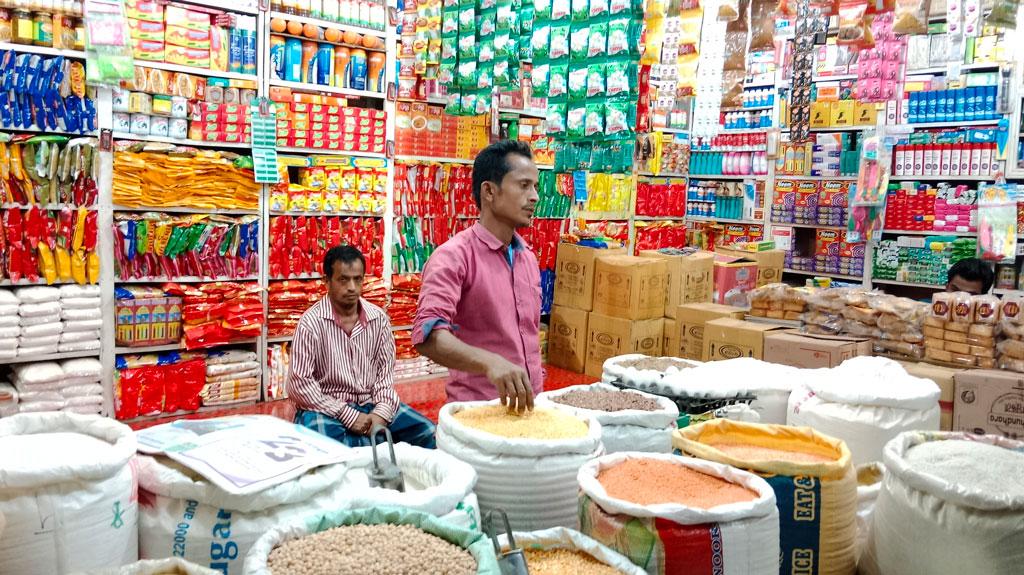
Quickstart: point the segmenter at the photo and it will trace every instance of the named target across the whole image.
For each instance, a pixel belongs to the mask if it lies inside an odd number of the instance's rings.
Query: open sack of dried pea
[[[644,575],[645,571],[634,564],[626,557],[589,537],[575,530],[560,527],[540,531],[528,532],[513,532],[514,539],[518,547],[524,550],[530,575],[562,575],[575,574],[598,575]],[[502,535],[498,539],[503,551],[508,549],[507,535]]]

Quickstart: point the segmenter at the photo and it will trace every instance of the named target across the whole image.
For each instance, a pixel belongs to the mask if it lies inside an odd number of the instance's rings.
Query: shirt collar
[[[471,228],[477,237],[491,250],[497,251],[505,248],[505,244],[484,227],[481,223],[478,222]],[[510,245],[515,251],[519,251],[528,247],[523,239],[518,233],[514,233]]]

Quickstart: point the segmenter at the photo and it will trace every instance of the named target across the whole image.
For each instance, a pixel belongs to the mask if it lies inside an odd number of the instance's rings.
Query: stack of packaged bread
[[[973,295],[963,292],[942,292],[933,294],[932,303],[924,327],[926,357],[933,361],[967,367],[994,368],[997,364],[997,350],[996,339],[1001,317],[1002,306],[999,299],[992,295]],[[1020,333],[1024,338],[1024,328]],[[1024,351],[1020,358],[1024,361]],[[1024,341],[1020,348],[1024,350]]]

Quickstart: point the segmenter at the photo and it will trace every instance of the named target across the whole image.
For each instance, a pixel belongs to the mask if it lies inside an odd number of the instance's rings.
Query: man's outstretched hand
[[[527,410],[532,410],[534,406],[532,388],[529,375],[524,369],[506,360],[501,359],[488,368],[486,375],[489,381],[497,388],[502,404],[513,410],[523,413]]]

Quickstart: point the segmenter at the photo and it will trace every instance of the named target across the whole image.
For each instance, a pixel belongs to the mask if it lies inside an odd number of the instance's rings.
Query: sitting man
[[[332,247],[324,256],[323,275],[328,294],[305,312],[297,325],[292,345],[287,391],[297,407],[295,422],[353,447],[370,445],[369,434],[374,425],[388,426],[395,441],[430,448],[435,448],[434,426],[430,421],[400,401],[394,387],[395,344],[389,318],[383,310],[361,298],[365,269],[365,257],[355,248],[347,245]]]

